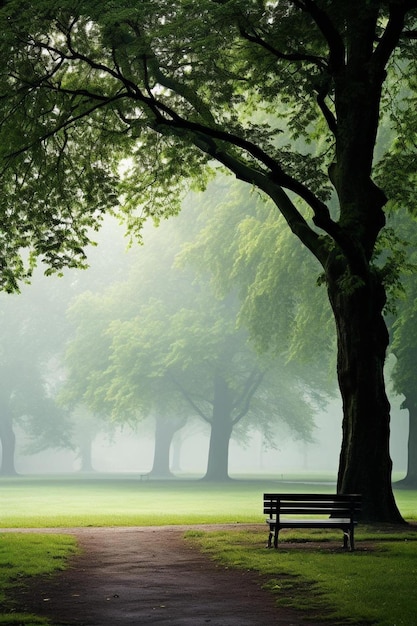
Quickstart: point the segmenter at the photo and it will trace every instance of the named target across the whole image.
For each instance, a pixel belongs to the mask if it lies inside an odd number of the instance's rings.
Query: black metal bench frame
[[[274,547],[278,548],[278,539],[280,530],[284,528],[320,528],[341,529],[343,533],[343,546],[345,550],[354,551],[354,531],[361,508],[361,496],[354,494],[343,495],[327,494],[298,494],[276,493],[264,493],[264,513],[269,516],[266,521],[269,525],[268,549],[272,547],[272,539]],[[309,516],[307,518],[289,517],[295,515]]]

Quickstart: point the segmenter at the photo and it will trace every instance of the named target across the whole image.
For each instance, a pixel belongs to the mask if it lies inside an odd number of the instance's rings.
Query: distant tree
[[[217,177],[208,187],[195,212],[195,220],[201,227],[182,248],[176,259],[177,265],[190,264],[197,274],[208,280],[217,297],[224,297],[231,292],[237,293],[240,303],[237,324],[249,329],[251,338],[261,353],[285,354],[287,361],[294,360],[305,364],[311,388],[329,394],[334,392],[336,384],[333,372],[336,355],[334,324],[329,303],[322,296],[322,283],[317,279],[319,265],[313,265],[307,251],[299,246],[287,228],[283,219],[276,216],[274,206],[256,193],[248,194],[246,186],[238,182],[231,183],[226,177]],[[274,265],[269,261],[272,257],[278,259]],[[196,204],[191,198],[190,208]]]
[[[154,433],[155,439],[153,462],[150,475],[157,478],[165,478],[170,477],[174,474],[171,470],[170,457],[170,452],[174,436],[180,429],[184,427],[187,422],[187,417],[180,416],[172,416],[164,417],[159,415],[155,417],[155,429]]]
[[[411,275],[405,282],[405,290],[404,297],[398,304],[396,319],[392,322],[392,344],[391,349],[396,358],[395,364],[391,374],[395,391],[404,397],[402,408],[407,409],[409,414],[409,430],[408,441],[407,472],[403,484],[412,487],[417,486],[417,281],[415,275]],[[415,251],[413,257],[417,258]]]
[[[64,447],[70,445],[71,427],[68,417],[55,402],[53,391],[55,343],[60,332],[60,326],[54,326],[54,316],[58,312],[51,307],[49,311],[44,299],[54,300],[43,281],[44,290],[39,286],[20,295],[1,294],[0,301],[1,328],[0,333],[0,410],[1,474],[12,475],[16,473],[15,464],[16,439],[13,424],[19,424],[30,439],[25,451],[32,453],[51,447]]]
[[[84,408],[79,406],[70,412],[71,418],[72,430],[71,445],[76,453],[80,463],[80,472],[85,473],[90,473],[95,471],[93,463],[93,443],[97,436],[105,427],[103,421],[97,418]]]
[[[301,388],[305,383],[295,365],[271,360],[269,355],[260,358],[249,345],[246,331],[236,328],[237,298],[232,295],[216,298],[207,279],[172,266],[180,248],[180,241],[187,240],[187,224],[196,224],[198,230],[202,223],[190,218],[190,205],[176,221],[165,226],[138,254],[138,267],[132,269],[132,276],[124,285],[111,288],[102,296],[85,295],[76,302],[72,312],[76,320],[77,336],[69,347],[67,363],[69,370],[66,393],[73,394],[96,410],[108,410],[116,420],[136,420],[138,416],[155,415],[165,423],[176,416],[182,420],[194,415],[209,424],[211,434],[206,478],[213,480],[222,480],[228,477],[228,458],[229,440],[237,425],[253,424],[267,432],[275,419],[285,420],[298,436],[310,438],[312,408]]]
[[[0,369],[2,373],[0,387],[0,438],[2,446],[2,473],[15,473],[14,460],[16,443],[13,425],[20,424],[28,439],[24,449],[25,454],[38,453],[50,447],[75,449],[77,436],[77,425],[66,411],[55,400],[63,376],[62,365],[62,355],[70,330],[65,318],[65,311],[72,296],[89,287],[99,289],[118,276],[123,275],[126,259],[122,229],[116,232],[109,218],[104,224],[99,236],[100,250],[90,247],[86,252],[93,266],[89,272],[80,273],[68,270],[63,277],[46,278],[37,272],[30,286],[24,285],[20,294],[0,294]]]

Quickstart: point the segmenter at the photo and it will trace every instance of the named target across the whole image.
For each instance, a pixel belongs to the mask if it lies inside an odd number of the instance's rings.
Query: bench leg
[[[272,539],[274,532],[274,526],[271,524],[270,523],[269,529],[269,533],[267,546],[268,550],[270,548],[272,548]]]
[[[350,551],[353,552],[355,548],[354,543],[354,529],[352,528],[349,533]]]
[[[348,550],[352,552],[354,551],[354,533],[353,528],[349,530],[343,531],[344,538],[343,541],[343,546],[344,550]]]
[[[268,540],[267,548],[272,548],[272,538],[273,540],[273,544],[274,548],[278,548],[278,538],[279,528],[274,524],[270,524],[270,529],[269,533]]]

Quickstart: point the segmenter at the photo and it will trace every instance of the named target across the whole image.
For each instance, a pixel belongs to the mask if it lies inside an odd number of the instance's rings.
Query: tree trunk
[[[3,413],[2,419],[0,421],[0,438],[2,454],[0,472],[1,475],[12,476],[17,474],[15,467],[15,457],[16,439],[12,423],[12,416]]]
[[[170,467],[170,450],[173,437],[178,430],[183,427],[185,423],[184,419],[167,418],[157,417],[155,424],[155,443],[153,464],[150,475],[157,478],[169,478],[173,476]]]
[[[343,435],[337,487],[339,493],[357,493],[363,496],[363,520],[369,521],[398,523],[403,521],[396,505],[392,490],[391,478],[392,464],[389,451],[390,421],[390,406],[386,395],[383,371],[388,341],[388,332],[381,312],[385,303],[385,291],[377,275],[370,271],[368,281],[361,283],[343,284],[340,268],[335,268],[340,259],[327,272],[329,297],[334,313],[337,329],[338,351],[337,371],[343,403]]]
[[[216,375],[214,386],[214,399],[209,448],[207,470],[203,480],[222,482],[229,479],[228,469],[229,455],[229,445],[233,427],[231,415],[233,402],[232,394],[227,384],[222,377]]]
[[[401,481],[401,485],[414,488],[417,487],[417,404],[407,398],[406,399],[403,404],[404,408],[408,409],[409,413],[409,426],[408,449],[407,472],[405,478]]]
[[[173,438],[172,447],[172,460],[171,464],[172,472],[177,473],[181,473],[181,456],[183,440],[181,436]]]
[[[82,441],[80,442],[78,447],[79,451],[79,455],[81,462],[80,472],[90,473],[95,471],[92,464],[92,447],[94,438],[86,434]]]

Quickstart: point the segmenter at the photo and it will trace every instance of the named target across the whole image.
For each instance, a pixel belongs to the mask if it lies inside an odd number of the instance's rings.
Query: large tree
[[[71,313],[76,331],[67,351],[68,376],[65,387],[67,399],[85,403],[95,411],[110,413],[115,421],[135,423],[149,414],[155,417],[155,462],[151,472],[155,475],[169,474],[169,448],[173,435],[191,417],[203,419],[210,429],[210,441],[206,479],[225,480],[228,476],[228,453],[230,438],[255,427],[267,434],[276,421],[285,422],[296,437],[310,439],[312,427],[311,415],[320,396],[306,383],[305,370],[296,363],[288,364],[283,356],[272,358],[268,355],[260,358],[248,341],[247,332],[236,327],[236,314],[239,308],[236,296],[232,294],[216,297],[210,287],[210,268],[207,264],[203,275],[195,276],[187,263],[190,230],[197,231],[206,222],[209,212],[193,205],[193,195],[179,218],[161,226],[161,232],[149,233],[144,248],[139,251],[126,281],[97,294],[83,294],[72,304]],[[188,265],[180,269],[174,261],[182,248],[181,265]],[[227,260],[227,256],[223,260],[227,272]]]
[[[24,272],[19,249],[29,247],[32,255],[42,254],[53,268],[78,261],[87,236],[85,227],[110,205],[117,191],[127,213],[141,204],[144,212],[130,226],[137,227],[146,215],[166,215],[178,209],[175,199],[190,176],[204,182],[207,163],[217,162],[270,197],[302,244],[308,248],[322,266],[337,329],[339,383],[343,400],[344,423],[337,491],[363,493],[366,520],[402,521],[392,493],[389,448],[389,407],[382,373],[389,336],[382,315],[385,299],[384,273],[374,267],[374,248],[384,224],[385,191],[373,181],[373,156],[387,76],[402,53],[402,69],[415,75],[416,0],[287,0],[273,3],[254,0],[102,1],[47,0],[29,5],[21,0],[4,0],[1,13],[0,150],[3,189],[0,201],[7,228],[3,231],[1,256],[3,284],[10,289]],[[298,149],[297,138],[302,134],[320,142],[322,150],[313,157]],[[280,118],[276,123],[262,122],[262,112],[272,113]],[[333,191],[337,197],[337,212],[331,212],[327,201]]]

